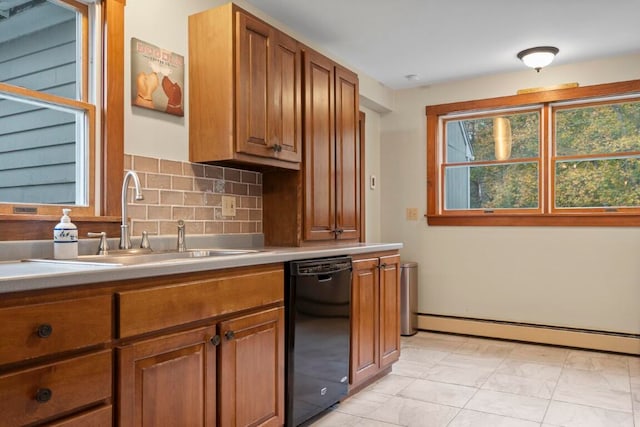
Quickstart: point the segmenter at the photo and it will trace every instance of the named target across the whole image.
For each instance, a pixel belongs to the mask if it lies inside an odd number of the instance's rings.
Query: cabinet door
[[[334,63],[327,58],[311,50],[306,50],[304,56],[305,94],[305,132],[304,191],[305,197],[304,240],[335,240],[335,123],[334,82]]]
[[[352,291],[351,348],[351,373],[350,384],[355,385],[378,372],[379,368],[379,318],[378,314],[379,296],[378,287],[379,279],[378,258],[358,260],[353,262]]]
[[[360,236],[360,145],[358,135],[359,94],[357,74],[340,67],[336,67],[335,75],[336,153],[336,222],[337,238],[345,240],[357,240]]]
[[[236,426],[281,426],[284,422],[284,308],[276,308],[222,322],[219,329],[222,342],[220,349],[219,393],[220,411],[219,419],[221,427]]]
[[[273,154],[276,158],[293,162],[301,161],[301,96],[301,55],[298,42],[292,38],[274,29],[275,42],[270,47],[272,54],[272,67],[269,81],[271,98],[268,104],[269,110],[269,117],[268,121],[270,144],[276,147]]]
[[[120,370],[118,379],[119,397],[118,417],[120,426],[216,426],[216,348],[212,339],[215,335],[215,327],[211,326],[174,334],[131,344],[118,349]]]
[[[400,259],[399,255],[380,257],[380,367],[383,368],[398,360],[400,352],[400,324],[399,320],[400,302]]]
[[[270,99],[268,83],[271,63],[269,55],[269,45],[274,42],[273,37],[274,29],[263,22],[241,12],[236,12],[237,24],[237,75],[235,84],[236,88],[236,117],[237,151],[243,153],[264,156],[272,156],[274,152],[269,143],[268,115]]]

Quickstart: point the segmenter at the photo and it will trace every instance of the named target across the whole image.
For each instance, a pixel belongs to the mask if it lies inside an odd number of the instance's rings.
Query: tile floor
[[[582,427],[600,426],[623,427],[640,427],[640,357],[451,335],[420,332],[414,336],[402,338],[401,359],[393,366],[393,372],[345,401],[309,425],[316,427],[388,426],[453,427],[544,427],[559,426]]]

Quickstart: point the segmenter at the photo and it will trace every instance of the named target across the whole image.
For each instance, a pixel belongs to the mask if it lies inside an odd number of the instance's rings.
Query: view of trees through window
[[[640,101],[633,99],[573,105],[551,106],[554,135],[548,136],[552,163],[547,167],[553,172],[549,187],[552,191],[554,208],[609,208],[640,207]],[[461,119],[445,119],[445,143],[444,180],[445,184],[444,207],[449,210],[539,209],[544,166],[542,152],[547,148],[542,143],[540,117],[544,107],[535,110],[503,114],[492,113]]]
[[[538,111],[451,121],[447,122],[447,163],[470,163],[472,164],[446,167],[446,182],[454,185],[446,185],[446,193],[451,193],[447,199],[446,209],[482,209],[537,208],[539,204],[540,111]],[[507,121],[510,125],[508,140],[503,142],[509,146],[507,158],[499,159],[497,141],[495,136],[497,116]],[[456,144],[466,152],[465,158],[456,155]],[[455,177],[463,174],[469,175],[465,183]],[[454,193],[464,193],[455,198]]]
[[[603,207],[633,207],[640,206],[640,101],[635,101],[557,110],[555,114],[555,148],[557,157],[555,167],[555,207],[560,208]]]

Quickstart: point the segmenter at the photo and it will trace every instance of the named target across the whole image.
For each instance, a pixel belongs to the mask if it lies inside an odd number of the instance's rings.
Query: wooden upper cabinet
[[[337,239],[352,240],[359,239],[360,235],[360,165],[360,146],[358,133],[359,113],[359,96],[358,79],[356,74],[341,67],[336,67],[335,77],[336,143],[336,229],[338,230]]]
[[[305,195],[304,238],[309,241],[330,240],[356,240],[360,238],[360,143],[358,133],[359,92],[357,75],[310,49],[304,49],[304,77],[305,154],[304,165]]]
[[[334,63],[327,58],[311,50],[306,50],[304,54],[305,94],[305,150],[304,169],[305,185],[304,189],[305,197],[305,209],[304,222],[305,240],[331,240],[335,238],[335,189],[336,185],[335,162],[335,118]]]
[[[274,30],[268,25],[243,13],[237,13],[237,45],[238,49],[236,90],[237,96],[236,102],[237,132],[237,150],[244,153],[263,156],[272,154],[268,133],[268,111],[271,98],[268,92],[272,62],[269,56],[269,45],[274,42]]]
[[[302,155],[302,132],[301,125],[302,121],[301,72],[301,51],[297,41],[283,33],[275,30],[275,42],[273,50],[273,66],[270,80],[272,87],[270,91],[272,98],[269,120],[272,140],[274,144],[278,144],[278,155],[280,159],[300,163]]]
[[[301,52],[297,41],[234,5],[230,3],[225,5],[193,15],[189,17],[190,160],[196,162],[229,162],[299,169],[301,158]]]

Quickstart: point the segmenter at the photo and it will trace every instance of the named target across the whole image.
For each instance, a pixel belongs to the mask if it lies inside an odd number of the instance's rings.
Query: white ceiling
[[[547,45],[558,47],[560,52],[551,66],[628,53],[640,53],[640,0],[319,0],[245,0],[250,4],[293,30],[314,46],[388,86],[395,89],[414,87],[488,74],[521,70],[525,67],[516,55],[522,49]],[[419,80],[411,81],[404,77],[411,74],[419,75]]]

